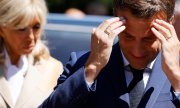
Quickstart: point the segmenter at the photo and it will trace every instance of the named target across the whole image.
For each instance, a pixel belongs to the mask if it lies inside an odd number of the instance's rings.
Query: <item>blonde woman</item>
[[[46,18],[47,12],[46,4],[44,0],[0,0],[0,108],[35,108],[45,100],[51,92],[52,92],[53,88],[56,84],[57,79],[63,70],[62,63],[58,61],[50,56],[49,51],[45,44],[42,42],[41,37],[43,31],[43,27],[46,22]]]

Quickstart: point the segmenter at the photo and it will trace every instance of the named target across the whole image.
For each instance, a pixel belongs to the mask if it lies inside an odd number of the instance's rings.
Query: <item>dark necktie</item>
[[[137,108],[138,105],[142,97],[144,90],[144,84],[142,78],[143,80],[143,75],[144,69],[139,70],[135,69],[130,66],[129,66],[131,71],[133,74],[133,79],[130,83],[128,87],[128,91],[130,100],[130,108]]]
[[[130,83],[128,87],[128,92],[130,93],[132,90],[137,84],[137,83],[143,79],[143,75],[144,69],[139,70],[134,68],[129,65],[130,69],[133,74],[133,79]]]

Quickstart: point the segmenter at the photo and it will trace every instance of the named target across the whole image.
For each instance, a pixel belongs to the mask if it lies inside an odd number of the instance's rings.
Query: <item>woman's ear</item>
[[[3,32],[2,28],[0,26],[0,38],[2,38]]]

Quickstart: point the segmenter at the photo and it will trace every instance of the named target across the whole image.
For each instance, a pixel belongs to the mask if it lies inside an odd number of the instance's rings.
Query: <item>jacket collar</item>
[[[128,108],[129,100],[129,95],[127,92],[127,86],[125,74],[124,69],[124,65],[123,56],[119,47],[119,43],[116,43],[113,48],[113,49],[109,62],[105,68],[105,70],[109,71],[109,76],[111,76],[110,79],[112,83],[112,85],[116,93],[117,99],[118,97],[120,102],[119,102],[121,107]],[[151,74],[147,85],[145,89],[145,93],[139,105],[140,107],[144,106],[145,107],[152,107],[156,101],[159,94],[162,88],[167,80],[167,78],[162,69],[161,64],[161,53],[159,53],[157,57],[153,63],[152,70],[152,74]],[[111,73],[112,71],[113,73],[113,74]],[[161,78],[158,77],[161,76]]]
[[[8,84],[4,76],[4,67],[3,69],[4,65],[0,65],[0,86],[1,84],[0,89],[0,96],[1,94],[2,98],[4,98],[4,99],[8,105],[9,107],[13,107],[13,104],[10,92],[8,86]]]

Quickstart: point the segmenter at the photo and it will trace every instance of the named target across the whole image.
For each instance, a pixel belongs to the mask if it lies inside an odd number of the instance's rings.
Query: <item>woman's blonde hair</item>
[[[43,27],[44,26],[46,22],[47,10],[46,4],[44,0],[0,0],[0,27],[9,26],[7,27],[18,28],[29,26],[27,25],[30,24],[31,19],[35,17],[40,23]],[[49,56],[49,51],[47,47],[41,39],[42,32],[39,33],[40,37],[37,41],[36,45],[32,52],[28,55],[27,56],[32,59],[31,60],[29,60],[36,64],[36,61],[39,61],[41,57],[45,58]],[[3,49],[3,40],[0,36],[0,61],[2,62],[4,58]]]

